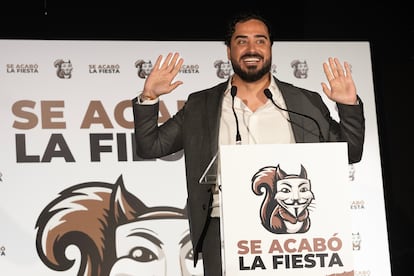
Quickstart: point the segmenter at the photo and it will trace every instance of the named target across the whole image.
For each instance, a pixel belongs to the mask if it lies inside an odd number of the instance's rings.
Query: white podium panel
[[[354,275],[352,245],[352,220],[349,206],[350,190],[348,179],[347,143],[314,143],[310,144],[250,145],[221,146],[219,157],[220,172],[223,255],[224,275],[254,275],[305,276]]]

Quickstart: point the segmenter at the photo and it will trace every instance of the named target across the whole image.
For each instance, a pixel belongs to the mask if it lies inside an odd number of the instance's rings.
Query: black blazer
[[[190,94],[183,108],[162,125],[158,126],[159,110],[159,104],[149,105],[140,105],[137,98],[132,99],[137,154],[143,158],[159,158],[184,149],[187,189],[187,208],[194,253],[194,259],[196,263],[202,244],[202,237],[210,212],[210,205],[212,201],[212,190],[210,185],[199,185],[199,179],[218,149],[219,126],[222,101],[227,84],[227,80],[213,87]],[[330,116],[329,110],[318,93],[297,87],[287,83],[274,79],[284,98],[287,109],[299,113],[307,115],[305,116],[289,113],[296,143],[305,143],[320,142],[318,125],[306,116],[315,119],[319,124],[325,141],[340,142],[347,142],[348,148],[349,163],[359,162],[362,156],[365,133],[365,120],[361,98],[358,105],[349,105],[337,104],[340,122],[333,120]]]

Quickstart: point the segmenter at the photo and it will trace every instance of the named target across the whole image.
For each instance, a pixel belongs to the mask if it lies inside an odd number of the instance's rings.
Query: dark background
[[[357,1],[353,0],[343,1],[221,1],[216,3],[211,1],[195,1],[182,3],[178,1],[163,2],[86,0],[82,1],[45,0],[41,1],[6,1],[11,3],[1,5],[0,14],[0,39],[47,39],[96,40],[188,40],[192,41],[205,40],[223,40],[226,21],[230,14],[242,10],[252,10],[259,11],[272,22],[275,41],[369,41],[371,46],[382,168],[392,270],[392,276],[410,275],[409,270],[413,271],[412,262],[414,255],[414,189],[411,153],[413,153],[410,138],[412,130],[410,102],[413,90],[412,86],[414,58],[413,49],[414,33],[413,10],[401,1]]]

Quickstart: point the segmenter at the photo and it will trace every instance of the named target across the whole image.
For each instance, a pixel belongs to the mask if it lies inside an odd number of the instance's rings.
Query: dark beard
[[[249,67],[247,71],[243,71],[240,66],[236,63],[232,63],[234,73],[238,75],[241,79],[247,82],[254,82],[258,80],[270,72],[271,68],[271,62],[267,61],[261,69],[257,71],[255,71],[256,67]]]

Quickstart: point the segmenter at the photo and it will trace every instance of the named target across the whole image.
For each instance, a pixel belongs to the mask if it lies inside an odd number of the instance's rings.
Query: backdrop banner
[[[0,176],[0,275],[178,275],[202,275],[202,262],[193,268],[192,249],[185,206],[186,192],[183,152],[158,159],[143,160],[134,153],[133,124],[131,101],[142,90],[144,82],[159,54],[165,56],[170,52],[178,52],[185,59],[177,78],[185,82],[173,92],[162,97],[159,124],[163,123],[183,106],[189,93],[209,87],[226,80],[233,72],[226,54],[226,46],[221,41],[94,41],[54,40],[0,40],[0,133],[1,137]],[[369,42],[275,42],[271,69],[274,76],[282,80],[320,93],[333,115],[337,120],[337,108],[323,93],[320,82],[327,82],[321,65],[330,57],[336,57],[351,64],[353,77],[365,107],[366,137],[362,162],[349,165],[347,184],[350,190],[346,203],[351,214],[352,248],[354,275],[363,276],[373,275],[390,276],[390,263],[373,81]],[[330,190],[332,200],[342,201],[345,197],[337,190]],[[326,225],[330,225],[333,219],[326,217]]]

